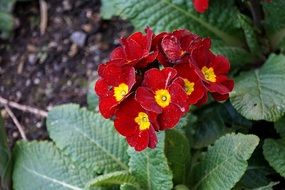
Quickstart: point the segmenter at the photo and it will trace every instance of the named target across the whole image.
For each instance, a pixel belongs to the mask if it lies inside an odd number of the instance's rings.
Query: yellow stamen
[[[202,72],[206,80],[207,80],[211,82],[216,82],[216,76],[214,72],[214,69],[212,67],[208,68],[205,66],[202,68]]]
[[[161,90],[157,90],[155,93],[155,100],[157,104],[163,108],[167,107],[170,103],[171,101],[171,97],[169,92],[167,91],[169,90],[163,89],[159,89]]]
[[[150,125],[149,119],[147,114],[144,112],[139,112],[137,117],[135,118],[135,122],[139,125],[139,129],[140,131],[144,130],[149,129]]]
[[[183,79],[184,81],[184,88],[187,95],[191,95],[194,90],[195,83],[193,82],[191,82],[187,79]]]
[[[128,94],[128,85],[124,83],[121,83],[119,86],[115,87],[114,88],[114,96],[116,100],[117,101],[121,101],[124,97],[124,96]]]

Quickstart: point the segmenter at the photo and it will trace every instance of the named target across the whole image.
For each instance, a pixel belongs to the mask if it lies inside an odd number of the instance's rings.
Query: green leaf
[[[94,90],[94,86],[96,81],[92,81],[94,82],[91,82],[88,89],[87,98],[88,110],[94,111],[97,112],[99,111],[98,108],[99,110],[98,105],[98,97],[95,92]]]
[[[269,3],[263,3],[263,7],[265,15],[265,19],[264,24],[266,31],[270,39],[272,45],[274,49],[276,49],[280,46],[282,41],[284,41],[285,33],[285,11],[284,13],[285,1],[283,0],[275,0]]]
[[[258,120],[277,121],[285,112],[285,88],[282,88],[285,82],[285,56],[272,54],[261,68],[241,74],[236,80],[235,87],[233,91],[230,95],[230,99],[233,105],[238,112],[246,118],[252,120]]]
[[[256,55],[260,55],[258,54],[261,53],[261,46],[258,40],[257,31],[256,31],[257,29],[253,27],[254,25],[252,21],[247,16],[240,14],[238,16],[238,21],[240,25],[244,32],[245,38],[248,46],[251,52]]]
[[[270,182],[269,184],[264,186],[253,189],[254,190],[273,190],[273,187],[278,184],[280,183],[278,182]]]
[[[170,169],[167,163],[167,159],[164,154],[165,140],[165,134],[162,132],[158,133],[159,141],[155,149],[147,149],[141,152],[136,152],[133,148],[129,148],[128,152],[130,156],[129,166],[131,174],[135,176],[142,189],[147,190],[159,190],[157,189],[169,190],[173,188],[172,179],[172,174]]]
[[[245,173],[242,177],[238,184],[237,183],[234,189],[254,189],[259,188],[268,187],[271,181],[268,177],[268,176],[274,172],[267,162],[264,158],[262,150],[262,147],[258,147],[254,152],[250,159],[248,161],[248,165],[247,169]]]
[[[229,58],[231,63],[231,67],[232,69],[237,68],[246,64],[247,63],[251,62],[253,59],[253,55],[252,55],[247,51],[245,49],[233,46],[228,46],[222,43],[221,42],[221,41],[214,40],[213,43],[212,48],[211,48],[214,53],[223,55]]]
[[[169,165],[173,173],[173,180],[174,184],[184,184],[186,183],[187,173],[190,162],[190,147],[188,139],[186,137],[181,131],[173,129],[174,130],[170,130],[166,131],[165,146],[165,153],[168,160]]]
[[[12,163],[10,151],[8,147],[7,140],[6,132],[4,126],[4,122],[0,114],[0,188],[1,190],[1,186],[3,190],[8,190],[10,185],[11,179],[11,171]]]
[[[265,158],[269,163],[279,174],[285,178],[285,143],[284,139],[276,140],[270,139],[266,139],[263,146],[263,151]]]
[[[285,139],[285,117],[282,117],[282,118],[278,120],[278,121],[274,123],[274,126],[276,130],[280,135],[281,137]]]
[[[0,3],[0,11],[6,12],[10,12],[11,11],[13,6],[15,2],[15,0],[1,0]]]
[[[6,12],[0,10],[0,37],[5,38],[7,38],[12,30],[14,26],[14,19],[12,15],[10,13]]]
[[[126,184],[130,186],[132,186],[137,189],[139,189],[139,186],[136,181],[136,178],[133,176],[127,171],[117,171],[115,172],[114,172],[99,176],[89,182],[87,185],[88,188],[94,186],[104,186],[117,185]]]
[[[103,173],[121,170],[128,170],[128,156],[126,151],[128,146],[124,139],[116,132],[113,126],[113,122],[105,119],[100,115],[85,109],[80,109],[78,105],[72,104],[55,107],[49,112],[47,120],[47,125],[50,136],[59,148],[75,162],[82,167],[90,169],[90,172],[97,173]]]
[[[250,157],[259,142],[259,138],[254,135],[233,134],[229,134],[222,137],[216,141],[212,148],[210,147],[204,159],[199,164],[195,166],[194,171],[192,172],[195,182],[194,189],[209,190],[213,190],[217,189],[222,190],[227,190],[233,188],[245,172],[247,167],[247,161]]]
[[[75,165],[68,159],[62,155],[56,147],[52,143],[46,142],[18,142],[14,150],[13,156],[15,160],[15,163],[13,173],[13,181],[14,189],[21,190],[34,190],[38,189],[53,190],[83,190],[85,185],[91,178],[90,173],[80,169]]]
[[[243,48],[245,41],[243,36],[243,32],[240,26],[236,21],[238,20],[240,14],[238,10],[235,6],[233,0],[227,0],[213,1],[208,11],[204,14],[200,14],[195,11],[191,2],[187,0],[149,0],[145,1],[135,0],[131,0],[127,1],[123,0],[103,0],[103,6],[100,13],[108,18],[112,15],[117,16],[121,16],[122,18],[130,20],[137,30],[143,30],[146,26],[150,26],[155,32],[170,31],[182,28],[190,29],[192,32],[200,35],[206,37],[210,36],[213,40],[213,48],[214,52],[223,54],[229,57],[234,66],[240,65],[250,61],[253,57]],[[116,7],[116,9],[110,9],[110,7]]]
[[[193,148],[197,149],[201,148],[206,147],[215,142],[216,140],[217,139],[230,131],[229,129],[225,127],[224,123],[223,118],[220,114],[222,112],[218,111],[217,107],[212,108],[208,109],[199,114],[198,119],[194,126],[193,135],[193,137],[191,143]]]

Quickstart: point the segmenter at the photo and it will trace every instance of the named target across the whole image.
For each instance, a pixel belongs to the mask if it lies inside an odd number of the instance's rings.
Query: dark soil
[[[7,41],[0,41],[0,95],[5,98],[19,103],[25,105],[36,107],[43,110],[49,110],[52,106],[65,103],[78,103],[85,107],[86,103],[86,94],[89,83],[96,79],[97,75],[96,71],[98,64],[106,61],[111,50],[118,45],[120,37],[129,34],[132,30],[131,24],[115,18],[109,21],[105,21],[100,18],[100,2],[96,0],[65,0],[61,1],[51,0],[46,3],[48,3],[48,25],[45,34],[41,36],[39,27],[40,23],[40,16],[39,3],[32,1],[17,3],[14,10],[14,14],[18,21],[18,26],[15,30],[13,36]],[[28,113],[13,109],[14,114],[23,126],[29,139],[46,139],[47,135],[44,118]],[[4,117],[10,143],[15,142],[20,136],[14,124],[5,111],[0,105],[1,113]],[[71,35],[76,31],[87,36],[86,41],[81,48],[71,41]]]

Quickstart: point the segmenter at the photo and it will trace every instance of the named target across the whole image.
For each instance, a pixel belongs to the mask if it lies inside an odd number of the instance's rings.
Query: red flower
[[[155,148],[157,143],[157,137],[155,131],[157,127],[156,118],[157,114],[149,112],[143,109],[139,103],[133,97],[129,97],[120,107],[120,111],[116,113],[116,118],[114,124],[116,129],[121,135],[125,136],[130,146],[134,147],[136,151],[140,151],[145,149],[146,147]]]
[[[111,54],[110,59],[118,61],[119,64],[122,65],[126,64],[134,66],[136,68],[143,68],[147,66],[147,65],[155,60],[157,55],[157,52],[151,52],[151,46],[154,35],[151,29],[150,28],[146,28],[146,35],[144,35],[140,32],[137,32],[133,34],[127,38],[122,38],[121,41],[122,46],[119,47],[114,50]]]
[[[185,91],[188,96],[188,104],[195,104],[204,97],[204,96],[207,92],[199,76],[197,75],[196,70],[189,62],[184,62],[186,63],[175,65],[174,67],[177,71],[180,78],[176,79],[180,81],[178,82],[183,86]]]
[[[116,110],[117,105],[129,95],[131,90],[135,83],[135,69],[130,66],[121,66],[123,67],[118,66],[111,61],[105,64],[99,65],[98,72],[101,78],[96,82],[95,86],[95,90],[99,98],[99,110],[105,118],[109,118],[113,116]]]
[[[197,12],[202,13],[203,13],[207,10],[209,5],[208,6],[209,2],[208,1],[210,0],[193,0],[194,7]]]
[[[158,117],[159,129],[164,130],[169,128],[173,128],[178,122],[181,116],[188,110],[189,106],[187,100],[187,96],[184,90],[178,81],[174,80],[177,74],[176,70],[172,68],[165,68],[161,70],[153,68],[149,70],[145,73],[143,82],[141,87],[138,88],[136,92],[136,98],[143,108],[149,111],[154,112],[159,114]]]
[[[234,81],[229,79],[228,79],[227,75],[229,71],[230,67],[229,61],[223,56],[219,55],[215,55],[205,48],[199,48],[194,51],[193,50],[192,56],[193,60],[199,68],[200,70],[198,73],[203,82],[207,89],[211,92],[213,97],[217,100],[220,101],[225,100],[228,98],[229,94],[232,90],[234,85]]]
[[[192,50],[202,46],[209,47],[210,49],[211,44],[209,39],[205,38],[201,38],[197,35],[193,34],[187,30],[183,29],[184,30],[178,30],[171,33],[162,33],[155,37],[153,41],[153,48],[155,48],[158,50],[158,54],[157,58],[160,63],[166,67],[171,66],[172,66],[181,62],[183,62],[183,58],[188,59],[189,55],[191,54]]]

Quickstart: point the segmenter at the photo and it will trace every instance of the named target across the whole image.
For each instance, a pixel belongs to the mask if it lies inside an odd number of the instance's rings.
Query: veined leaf
[[[242,115],[248,119],[253,120],[258,120],[277,121],[285,112],[285,88],[282,88],[285,82],[285,56],[272,54],[261,68],[256,70],[241,74],[235,81],[236,81],[235,87],[233,91],[230,95],[230,99],[233,105],[238,112]]]
[[[262,148],[263,147],[258,147],[254,152],[251,157],[248,161],[248,166],[246,171],[239,182],[236,185],[234,189],[236,190],[245,189],[251,189],[266,188],[264,187],[269,188],[268,186],[271,182],[271,180],[267,177],[274,172],[265,159],[263,155]]]
[[[278,48],[285,39],[285,13],[283,10],[285,6],[285,1],[283,0],[275,0],[269,3],[263,3],[263,7],[265,15],[265,20],[264,24],[266,31],[269,36],[272,45],[274,49]],[[285,47],[284,45],[283,48]]]
[[[14,150],[13,155],[15,159],[15,163],[13,173],[13,181],[14,189],[21,190],[37,190],[41,189],[50,190],[83,190],[85,185],[92,177],[89,172],[80,169],[75,165],[68,159],[62,155],[59,151],[52,143],[46,142],[18,142]]]
[[[155,149],[147,149],[141,152],[136,152],[133,148],[129,148],[128,152],[130,156],[129,166],[131,174],[135,176],[142,189],[147,190],[169,190],[173,188],[172,179],[172,174],[170,169],[167,163],[167,160],[164,154],[165,134],[162,132],[158,133],[159,141]]]
[[[168,160],[169,165],[173,173],[173,180],[175,184],[184,184],[186,183],[187,173],[190,162],[190,147],[188,139],[185,136],[181,131],[173,129],[174,130],[170,130],[166,131],[165,146],[165,150],[166,156]]]
[[[250,50],[253,54],[258,55],[260,52],[261,54],[261,46],[258,40],[258,38],[256,30],[258,30],[253,27],[254,26],[253,22],[247,17],[245,15],[239,14],[238,17],[238,21],[240,25],[244,32],[245,38],[248,46]]]
[[[10,151],[7,144],[7,139],[6,132],[4,128],[4,122],[0,114],[0,189],[7,190],[9,189],[9,187],[11,179],[11,171],[12,163]]]
[[[135,189],[139,189],[139,186],[136,181],[136,178],[133,176],[127,171],[118,171],[114,172],[99,176],[92,180],[87,184],[87,188],[94,186],[102,186],[119,185],[126,184],[135,188]]]
[[[263,151],[265,158],[269,163],[279,174],[285,178],[285,159],[284,161],[285,155],[285,143],[284,139],[276,140],[270,139],[266,139],[263,146]]]
[[[252,189],[253,190],[273,190],[273,187],[278,184],[280,183],[278,182],[270,182],[270,183],[264,186]]]
[[[50,136],[59,148],[75,162],[84,168],[90,169],[90,172],[97,173],[103,173],[121,170],[128,170],[128,156],[126,151],[128,146],[125,141],[114,129],[112,121],[105,119],[98,114],[84,109],[80,109],[78,105],[72,104],[55,107],[48,113],[47,125]]]
[[[88,110],[98,112],[98,97],[95,92],[94,90],[94,86],[96,81],[92,81],[94,82],[91,82],[88,89],[87,98]]]
[[[222,137],[216,141],[212,148],[210,147],[205,157],[194,169],[193,173],[195,181],[194,189],[205,190],[227,190],[233,188],[242,176],[246,170],[247,166],[247,161],[250,157],[259,142],[259,138],[254,135],[233,134],[229,134]]]
[[[208,11],[204,14],[200,14],[195,11],[192,5],[191,1],[185,0],[178,1],[174,0],[127,0],[129,1],[121,0],[102,0],[103,5],[101,9],[101,14],[108,18],[109,18],[113,15],[122,17],[122,18],[130,20],[133,25],[139,30],[143,30],[146,26],[150,26],[155,32],[170,31],[181,28],[185,28],[191,30],[192,32],[200,35],[206,37],[210,36],[213,40],[213,49],[216,53],[220,53],[228,56],[234,66],[240,65],[250,61],[252,57],[243,47],[245,43],[241,26],[236,21],[238,20],[240,13],[234,4],[234,0],[226,0],[212,1]],[[110,7],[116,7],[116,9],[110,9]]]

